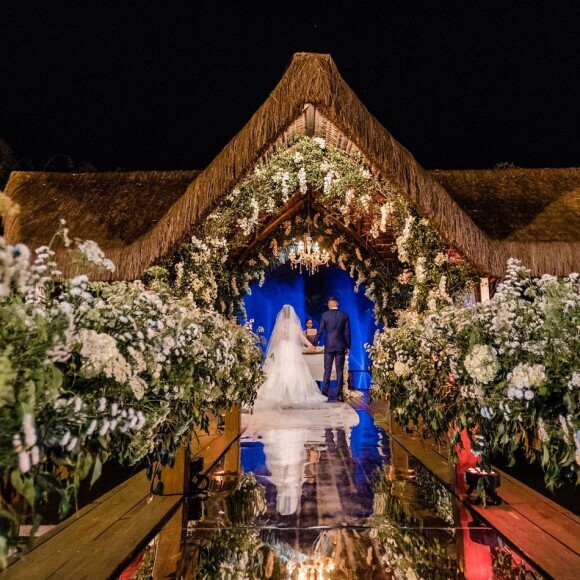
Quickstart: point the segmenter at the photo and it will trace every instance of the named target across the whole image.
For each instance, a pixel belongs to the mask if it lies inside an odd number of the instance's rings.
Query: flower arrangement
[[[0,239],[0,567],[5,565],[9,547],[16,543],[21,515],[13,496],[20,496],[33,514],[39,503],[56,494],[59,498],[62,517],[71,510],[80,481],[90,478],[91,485],[100,476],[103,464],[113,455],[121,462],[134,463],[144,458],[158,458],[162,450],[167,463],[178,445],[208,412],[236,404],[251,404],[261,379],[261,356],[256,335],[210,308],[201,309],[192,296],[176,296],[159,269],[150,273],[147,286],[142,282],[91,283],[85,275],[62,281],[51,248],[39,247],[33,254],[23,245],[10,246]],[[82,261],[109,268],[114,267],[93,242],[72,243],[64,227],[59,234]]]
[[[580,425],[580,280],[577,273],[563,279],[547,275],[532,279],[529,271],[516,260],[509,260],[505,277],[491,301],[466,307],[448,306],[421,314],[407,313],[396,328],[387,328],[375,338],[374,346],[368,347],[372,358],[375,396],[387,396],[396,419],[403,424],[412,423],[423,426],[427,433],[442,440],[453,431],[452,443],[460,444],[460,430],[467,428],[473,449],[482,455],[483,465],[488,469],[491,455],[498,452],[506,453],[513,459],[517,450],[523,449],[530,461],[538,460],[544,469],[546,486],[551,489],[566,481],[578,483],[580,479],[580,450],[578,433]]]
[[[179,250],[175,263],[175,283],[185,294],[193,289],[202,294],[206,303],[229,315],[243,313],[243,299],[252,280],[263,280],[264,272],[287,259],[288,239],[302,236],[309,229],[316,241],[330,253],[332,262],[350,273],[358,287],[364,282],[368,296],[376,303],[375,317],[389,324],[395,323],[397,311],[410,307],[419,311],[449,303],[468,289],[473,276],[469,266],[452,248],[446,246],[428,220],[420,219],[392,183],[373,174],[360,155],[350,156],[319,138],[303,136],[278,149],[243,180],[207,218],[200,232]],[[250,236],[283,207],[293,195],[311,195],[316,202],[325,208],[325,214],[316,213],[313,219],[299,213],[282,223],[249,252],[243,252]],[[388,230],[393,232],[396,241],[392,249],[400,259],[389,266],[371,252],[363,249],[342,230],[364,218],[371,223],[368,235],[372,240]],[[223,268],[229,257],[228,268]]]

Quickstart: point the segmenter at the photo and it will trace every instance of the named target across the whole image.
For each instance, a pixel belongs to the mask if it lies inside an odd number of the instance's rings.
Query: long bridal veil
[[[301,330],[300,321],[294,309],[291,305],[284,305],[280,312],[278,313],[272,334],[269,340],[264,368],[267,372],[268,367],[275,363],[275,358],[280,355],[282,346],[286,349],[293,345],[300,349],[301,345]]]
[[[302,352],[302,344],[307,342],[302,333],[299,319],[292,305],[284,305],[279,313],[268,345],[264,367],[267,377],[266,381],[259,389],[255,405],[256,408],[275,408],[317,405],[327,400],[320,392],[305,361]]]

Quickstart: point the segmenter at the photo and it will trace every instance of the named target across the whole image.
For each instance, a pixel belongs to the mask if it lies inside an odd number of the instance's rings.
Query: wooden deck
[[[459,495],[465,507],[485,523],[492,527],[510,544],[514,546],[533,564],[549,577],[566,580],[580,577],[580,518],[541,494],[535,491],[495,467],[493,468],[501,474],[502,483],[498,492],[504,503],[496,507],[474,506]],[[445,451],[430,443],[408,434],[401,428],[386,420],[379,423],[399,445],[423,464],[441,480],[449,489],[456,493],[455,469],[448,462]],[[369,404],[363,401],[358,401],[352,406],[365,410],[375,417],[388,417],[388,406],[383,403]]]
[[[61,580],[100,579],[117,577],[126,565],[165,527],[165,533],[161,539],[161,543],[170,543],[169,547],[163,546],[163,551],[178,549],[181,536],[183,512],[182,507],[183,497],[189,490],[191,460],[198,456],[203,458],[203,467],[199,475],[206,475],[240,436],[240,414],[239,409],[234,409],[225,415],[225,428],[219,431],[215,428],[193,440],[189,447],[182,447],[176,456],[174,469],[167,468],[163,470],[164,495],[150,495],[151,484],[143,470],[97,499],[40,537],[32,550],[11,564],[7,570],[0,574],[0,578],[12,580],[37,580],[55,578]],[[156,573],[156,577],[170,577],[165,569],[160,573]],[[163,568],[171,568],[175,563],[167,559]],[[168,527],[173,534],[167,533]]]
[[[66,579],[99,578],[109,578],[141,548],[145,546],[152,532],[160,528],[180,505],[182,500],[181,496],[149,496],[150,483],[144,472],[140,472],[126,482],[90,504],[40,538],[35,548],[10,566],[4,574],[6,578],[17,580],[38,580],[50,578]]]

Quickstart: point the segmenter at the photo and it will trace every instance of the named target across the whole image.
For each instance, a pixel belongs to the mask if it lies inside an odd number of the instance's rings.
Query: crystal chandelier
[[[310,232],[297,242],[294,240],[289,252],[288,256],[293,268],[298,268],[302,273],[302,267],[306,269],[309,275],[316,273],[321,266],[327,266],[330,259],[330,255],[326,250],[322,250],[317,242],[313,241]]]
[[[316,273],[320,267],[328,265],[330,258],[328,251],[321,249],[319,243],[314,241],[310,234],[310,201],[308,198],[308,217],[306,221],[308,229],[305,237],[297,242],[294,238],[287,254],[293,268],[298,268],[301,274],[302,268],[306,269],[309,275]]]

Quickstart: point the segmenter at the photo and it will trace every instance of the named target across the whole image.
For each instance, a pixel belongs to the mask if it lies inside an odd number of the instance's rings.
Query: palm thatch
[[[24,196],[18,185],[27,178],[14,173],[6,191],[21,207],[20,217],[7,223],[7,235],[12,240],[46,240],[54,229],[53,217],[67,208],[70,224],[78,220],[97,229],[79,226],[79,233],[98,241],[118,266],[115,278],[138,278],[147,267],[171,254],[178,244],[194,233],[198,223],[251,169],[280,144],[299,134],[320,136],[349,153],[360,151],[375,172],[394,183],[421,215],[430,220],[447,242],[459,250],[482,274],[502,275],[507,257],[518,257],[536,273],[563,274],[580,267],[580,234],[572,233],[573,224],[564,228],[564,221],[578,208],[577,183],[578,170],[558,170],[561,174],[546,170],[524,170],[516,187],[501,186],[508,173],[492,172],[488,175],[477,172],[426,172],[407,150],[394,139],[369,112],[344,81],[329,55],[297,53],[282,79],[259,110],[205,170],[192,180],[184,193],[173,198],[171,207],[157,205],[151,210],[139,207],[121,217],[120,207],[115,219],[109,217],[108,203],[115,205],[113,193],[96,197],[92,203],[78,188],[78,197],[85,199],[84,207],[71,208],[76,202],[70,194],[68,208],[56,189],[48,195],[43,187],[30,187]],[[498,226],[501,216],[495,203],[502,200],[508,225]],[[557,214],[564,209],[568,214],[555,220],[542,218],[543,212]],[[82,213],[86,211],[96,215],[92,221]],[[538,193],[524,195],[528,186]],[[514,218],[514,207],[524,215]],[[92,174],[96,184],[101,174]],[[518,201],[509,202],[512,193]],[[131,220],[144,223],[128,225]],[[143,204],[147,195],[142,189]],[[120,232],[125,227],[131,234]]]
[[[580,168],[558,169],[533,169],[509,168],[500,170],[474,170],[434,171],[430,172],[445,188],[450,195],[465,211],[478,227],[492,239],[519,242],[574,242],[580,240]]]
[[[129,246],[154,227],[200,172],[197,171],[152,171],[146,172],[74,173],[12,172],[7,189],[7,195],[20,206],[18,214],[7,222],[7,233],[10,240],[23,240],[33,248],[47,243],[59,228],[61,219],[66,219],[71,236],[82,239],[92,239],[99,242],[108,251]]]

